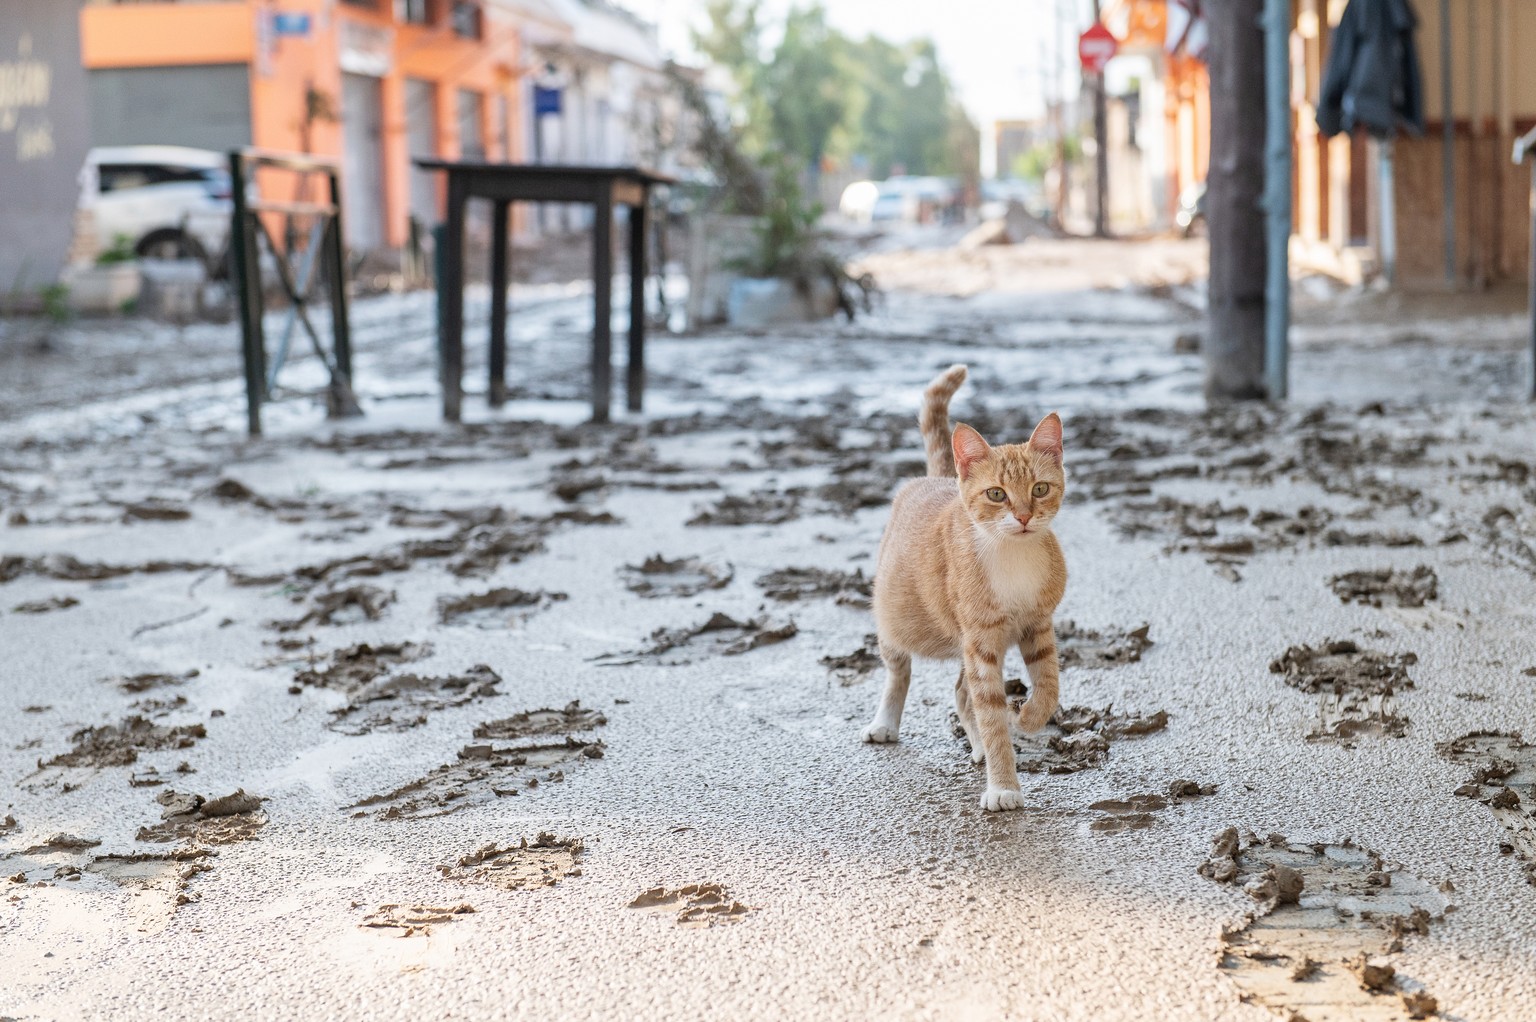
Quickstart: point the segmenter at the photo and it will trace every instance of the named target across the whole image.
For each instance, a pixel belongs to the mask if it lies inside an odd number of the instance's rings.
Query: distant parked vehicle
[[[211,276],[218,275],[225,252],[232,206],[227,156],[219,152],[179,146],[145,145],[94,148],[89,152],[80,176],[80,208],[93,210],[96,235],[101,251],[114,250],[125,238],[134,255],[142,258],[195,259],[207,266]]]
[[[873,213],[880,195],[880,187],[875,182],[866,180],[851,183],[842,192],[839,202],[839,212],[844,216],[859,223],[869,223],[873,218]]]
[[[1185,188],[1180,196],[1179,206],[1175,217],[1176,223],[1186,238],[1205,235],[1206,229],[1206,183],[1202,181]]]

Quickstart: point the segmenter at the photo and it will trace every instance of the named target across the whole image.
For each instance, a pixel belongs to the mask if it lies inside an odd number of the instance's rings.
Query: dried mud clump
[[[872,579],[866,579],[861,570],[852,573],[811,567],[779,569],[757,578],[757,584],[769,598],[783,602],[795,601],[808,598],[834,598],[838,604],[861,609],[869,609],[872,596]]]
[[[514,588],[496,588],[485,593],[460,596],[443,596],[438,599],[437,606],[440,621],[445,624],[469,624],[486,629],[506,627],[524,620],[533,613],[568,598],[565,593],[539,590],[530,592]]]
[[[141,693],[157,688],[169,686],[178,686],[189,680],[199,677],[201,672],[195,668],[178,675],[159,672],[144,673],[128,676],[120,676],[110,679],[123,692],[133,694]]]
[[[87,872],[102,876],[123,887],[142,892],[154,892],[166,899],[169,914],[173,914],[178,907],[200,900],[190,889],[190,880],[214,869],[209,859],[217,853],[207,848],[178,848],[167,852],[95,856],[84,867]]]
[[[432,653],[433,648],[429,643],[395,642],[374,644],[362,643],[335,650],[324,660],[297,672],[294,680],[297,685],[334,689],[346,692],[356,692],[373,680],[386,674],[396,666],[424,659]]]
[[[302,617],[286,620],[274,620],[268,623],[269,627],[281,632],[295,631],[309,626],[348,624],[381,619],[384,611],[395,599],[395,593],[369,585],[355,585],[318,594],[312,598],[310,608]]]
[[[1471,773],[1467,780],[1455,790],[1455,794],[1476,800],[1486,806],[1506,831],[1506,841],[1500,845],[1520,858],[1527,881],[1536,887],[1536,746],[1524,743],[1518,733],[1475,732],[1437,745],[1437,752],[1448,761],[1470,765]]]
[[[1248,999],[1292,1019],[1345,1019],[1372,1022],[1428,1017],[1438,1010],[1435,998],[1404,977],[1389,959],[1401,950],[1404,935],[1425,933],[1446,912],[1446,899],[1430,884],[1383,861],[1378,854],[1351,844],[1294,844],[1276,833],[1263,841],[1230,827],[1215,837],[1211,854],[1198,872],[1216,882],[1238,886],[1253,899],[1255,910],[1244,926],[1224,933],[1219,967]]]
[[[566,877],[582,875],[577,861],[585,848],[580,838],[559,838],[552,834],[542,832],[531,842],[523,838],[517,846],[498,847],[494,842],[458,859],[455,865],[441,865],[437,867],[444,879],[470,883],[484,883],[510,890],[534,890],[553,886]]]
[[[44,599],[24,602],[15,605],[11,610],[15,613],[36,615],[70,608],[79,605],[79,600],[72,596],[55,596]]]
[[[1396,691],[1415,687],[1406,670],[1418,661],[1414,653],[1393,654],[1361,649],[1353,640],[1336,640],[1315,648],[1303,644],[1291,647],[1269,665],[1272,673],[1283,674],[1286,685],[1319,697],[1319,719],[1317,727],[1306,737],[1312,742],[1333,742],[1352,748],[1359,736],[1404,737],[1411,722],[1397,711]]]
[[[605,746],[599,738],[567,733],[561,740],[523,741],[501,746],[492,741],[464,746],[455,761],[436,768],[426,775],[386,793],[366,798],[346,808],[371,812],[378,820],[417,819],[446,815],[466,807],[517,795],[523,790],[544,783],[564,780],[566,768],[604,755]],[[604,725],[607,718],[572,704],[562,711],[542,710],[480,725],[476,735],[545,736],[566,729],[576,732]]]
[[[543,709],[528,711],[478,725],[473,729],[473,737],[479,739],[510,740],[538,735],[584,731],[607,724],[607,718],[600,711],[582,708],[578,699],[568,704],[561,710]]]
[[[701,883],[675,888],[657,887],[639,894],[628,906],[633,909],[662,913],[674,914],[677,925],[689,928],[708,928],[713,926],[738,922],[755,909],[741,903],[722,885],[715,883]]]
[[[1059,708],[1052,720],[1055,733],[1046,736],[1043,752],[1035,739],[1024,739],[1031,744],[1021,750],[1016,744],[1016,749],[1022,757],[1017,765],[1020,770],[1030,773],[1065,774],[1098,767],[1107,759],[1111,740],[1151,734],[1165,729],[1170,715],[1161,710],[1148,714],[1115,713],[1112,707],[1096,710],[1081,706]]]
[[[1061,668],[1072,667],[1105,668],[1140,661],[1142,654],[1154,644],[1149,636],[1149,625],[1145,624],[1130,630],[1111,628],[1102,632],[1079,627],[1072,620],[1057,623],[1055,631]]]
[[[501,677],[487,665],[479,664],[460,674],[425,676],[414,674],[398,674],[372,681],[354,693],[348,705],[332,712],[331,729],[348,735],[359,735],[379,730],[404,731],[424,724],[429,713],[451,707],[461,706],[496,694]]]
[[[229,844],[253,839],[258,831],[267,823],[267,815],[261,811],[262,797],[247,794],[242,788],[228,795],[211,799],[195,794],[186,794],[168,790],[156,796],[155,801],[162,806],[162,823],[140,828],[136,836],[137,840],[149,842],[185,841],[190,845]]]
[[[740,621],[724,613],[717,612],[701,625],[684,628],[659,628],[650,637],[650,644],[638,650],[607,654],[593,659],[599,666],[615,666],[646,662],[668,665],[677,665],[692,662],[690,658],[672,653],[682,648],[700,655],[739,655],[760,647],[785,641],[797,635],[798,629],[792,620],[777,626],[771,624],[766,616]]]
[[[1090,805],[1088,809],[1101,814],[1090,822],[1090,830],[1111,833],[1150,828],[1158,821],[1156,814],[1170,805],[1183,803],[1216,793],[1213,785],[1199,785],[1191,781],[1179,780],[1171,783],[1166,793],[1146,793],[1122,799],[1101,800]]]
[[[626,565],[620,573],[627,588],[638,595],[648,598],[673,597],[689,597],[710,589],[724,588],[733,580],[734,572],[730,565],[717,566],[709,564],[696,557],[691,557],[669,560],[658,554],[648,558],[639,565]]]
[[[142,716],[134,715],[115,725],[104,725],[78,730],[71,737],[72,749],[39,764],[39,768],[60,767],[109,767],[130,765],[136,762],[141,752],[191,748],[198,739],[207,737],[203,724],[172,726],[157,724]]]
[[[883,666],[878,647],[878,636],[872,633],[866,635],[862,646],[850,653],[842,655],[829,655],[821,657],[819,661],[842,686],[849,686],[861,682]]]
[[[686,522],[686,526],[733,526],[782,524],[799,517],[801,512],[799,497],[771,492],[762,492],[745,496],[727,495],[713,505],[701,509]]]
[[[1390,606],[1416,608],[1437,597],[1438,580],[1433,568],[1421,565],[1410,571],[1387,569],[1362,570],[1332,577],[1329,581],[1330,589],[1345,603],[1354,602],[1376,607]]]
[[[125,565],[112,565],[96,562],[83,562],[69,554],[53,554],[35,558],[28,558],[15,555],[0,555],[0,583],[9,582],[24,575],[38,575],[64,581],[99,581],[134,574],[149,574],[202,571],[217,566],[199,562],[167,561],[157,560]]]
[[[364,928],[395,929],[401,931],[396,935],[403,938],[430,934],[432,926],[451,922],[463,915],[475,913],[475,909],[470,904],[463,903],[449,907],[439,907],[416,905],[386,904],[367,914],[359,925]]]

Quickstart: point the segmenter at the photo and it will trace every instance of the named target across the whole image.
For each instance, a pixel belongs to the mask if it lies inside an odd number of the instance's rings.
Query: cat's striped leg
[[[1047,618],[1027,628],[1019,644],[1030,680],[1030,692],[1028,701],[1020,710],[1018,721],[1021,729],[1027,732],[1036,732],[1045,726],[1059,705],[1059,662],[1052,619]]]
[[[974,714],[971,707],[964,667],[962,663],[956,683],[955,694],[956,713],[970,747],[970,756],[973,763],[981,763],[986,753],[976,726]]]
[[[1010,720],[1001,669],[1005,643],[990,634],[967,638],[964,647],[964,670],[969,692],[970,704],[985,753],[988,786],[981,799],[981,807],[988,811],[1016,809],[1023,806],[1011,733]]]
[[[910,683],[911,657],[905,652],[894,648],[881,641],[880,653],[887,669],[887,678],[874,719],[862,733],[863,741],[871,743],[891,743],[897,740],[900,723]]]

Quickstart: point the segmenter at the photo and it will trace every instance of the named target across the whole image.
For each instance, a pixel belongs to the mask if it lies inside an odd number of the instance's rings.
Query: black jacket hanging
[[[1330,38],[1330,48],[1316,116],[1319,129],[1326,137],[1361,126],[1377,137],[1389,137],[1403,130],[1418,137],[1425,129],[1422,75],[1413,34],[1418,20],[1408,0],[1350,0]]]

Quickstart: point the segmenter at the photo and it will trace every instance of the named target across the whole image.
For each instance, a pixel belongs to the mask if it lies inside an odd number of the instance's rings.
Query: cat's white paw
[[[985,758],[985,752],[984,748],[978,741],[972,744],[970,759],[973,764],[981,764]]]
[[[898,739],[898,731],[896,727],[878,722],[874,722],[862,731],[863,742],[878,744],[895,743]]]
[[[1021,791],[989,787],[981,797],[980,804],[983,809],[989,812],[1005,811],[1022,808],[1024,804],[1024,797]]]

